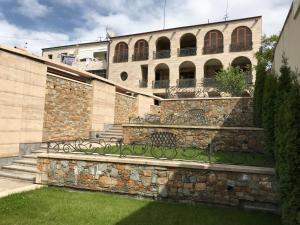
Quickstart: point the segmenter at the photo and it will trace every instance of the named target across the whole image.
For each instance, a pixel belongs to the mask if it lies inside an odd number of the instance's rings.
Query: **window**
[[[211,30],[213,31],[209,31],[205,36],[204,45],[204,54],[208,54],[219,53],[223,52],[223,36],[222,32],[221,32],[217,30]]]
[[[121,42],[117,44],[115,48],[114,62],[127,62],[128,60],[128,46],[125,42]]]
[[[48,59],[53,59],[53,54],[49,54],[48,57]]]
[[[240,51],[251,50],[252,48],[252,33],[250,29],[248,27],[242,26],[243,27],[238,27],[233,31],[231,39],[231,51]]]
[[[97,59],[102,60],[106,59],[106,53],[104,52],[94,52],[93,54],[93,58]]]
[[[122,81],[126,81],[128,77],[128,76],[127,72],[122,72],[120,76]]]

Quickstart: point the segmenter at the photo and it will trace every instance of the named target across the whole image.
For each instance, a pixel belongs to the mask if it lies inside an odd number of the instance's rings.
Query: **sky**
[[[106,38],[106,30],[117,35],[121,35],[155,30],[163,28],[163,16],[164,0],[0,0],[0,43],[24,48],[25,47],[36,54],[41,55],[41,48],[85,42],[95,41]],[[226,13],[227,0],[167,0],[166,9],[166,28],[205,23],[209,20],[210,22],[223,21]],[[228,0],[228,20],[263,15],[263,33],[267,35],[278,34],[282,27],[291,4],[292,0]]]

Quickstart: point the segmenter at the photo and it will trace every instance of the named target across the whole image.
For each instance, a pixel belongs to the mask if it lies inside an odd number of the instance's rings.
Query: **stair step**
[[[36,150],[32,151],[32,153],[46,153],[47,151],[47,149],[41,149],[43,148]]]
[[[23,158],[25,159],[16,160],[13,162],[14,164],[27,165],[37,165],[37,160],[35,159],[30,159],[26,158],[28,159]]]
[[[25,158],[28,159],[26,158],[31,159],[36,159],[38,155],[39,154],[32,154],[28,155],[23,155],[23,158]]]
[[[37,168],[35,167],[24,166],[14,165],[9,165],[7,166],[3,166],[2,169],[8,170],[19,171],[33,173],[37,173]]]
[[[11,171],[7,172],[5,171],[1,171],[0,169],[0,177],[4,177],[17,179],[24,180],[28,181],[35,182],[36,176],[36,175],[26,173]]]

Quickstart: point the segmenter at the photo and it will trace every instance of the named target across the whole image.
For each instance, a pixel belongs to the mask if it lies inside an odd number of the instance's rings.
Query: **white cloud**
[[[44,17],[46,15],[50,12],[50,9],[45,5],[39,3],[38,0],[18,0],[18,4],[19,4],[16,9],[16,11],[26,17],[32,18],[32,19],[40,17]]]

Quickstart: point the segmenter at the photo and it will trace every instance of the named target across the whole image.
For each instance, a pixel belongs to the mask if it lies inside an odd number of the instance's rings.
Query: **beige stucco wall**
[[[288,63],[292,70],[300,72],[300,58],[299,60],[300,54],[300,14],[299,9],[296,9],[292,7],[284,25],[280,38],[275,50],[275,54],[274,58],[273,69],[279,74],[280,72],[280,68],[282,64],[282,55],[284,54],[287,59],[288,59]],[[296,15],[296,10],[298,10],[297,14]]]
[[[196,65],[196,76],[197,82],[202,80],[204,76],[204,64],[210,59],[219,59],[226,68],[236,57],[243,56],[247,57],[251,60],[252,65],[256,65],[256,61],[254,53],[258,51],[261,45],[262,24],[261,17],[251,19],[232,22],[215,24],[210,24],[188,28],[180,28],[173,30],[169,30],[144,34],[140,34],[122,37],[117,37],[111,40],[110,51],[109,79],[128,87],[138,88],[139,82],[142,78],[141,65],[148,65],[148,88],[139,89],[151,93],[155,92],[152,88],[152,81],[155,80],[155,68],[158,64],[163,63],[168,64],[170,71],[170,86],[176,85],[176,80],[179,79],[179,67],[182,62],[191,61]],[[229,52],[232,31],[239,26],[247,26],[252,30],[253,50],[240,52]],[[215,29],[219,30],[223,33],[224,39],[224,53],[203,55],[202,50],[204,46],[204,37],[207,32]],[[177,49],[180,48],[180,37],[187,33],[191,33],[195,35],[197,39],[197,56],[179,57],[177,55]],[[166,59],[153,59],[153,52],[156,51],[156,42],[162,36],[169,37],[171,44],[171,57]],[[141,61],[132,61],[132,56],[134,52],[134,44],[141,39],[145,39],[149,45],[149,60]],[[129,47],[129,61],[122,63],[113,63],[113,61],[115,46],[120,42],[126,42]],[[128,78],[125,82],[120,79],[120,74],[124,71],[128,73]]]
[[[46,74],[46,66],[42,63],[20,56],[2,51],[0,51],[0,157],[4,157],[17,156],[19,152],[19,143],[33,143],[42,141],[43,120],[44,112],[45,96]]]
[[[144,117],[145,114],[149,114],[151,111],[151,105],[155,104],[154,103],[154,99],[153,98],[142,95],[138,95],[137,97],[138,107],[138,116],[143,117]]]
[[[101,131],[103,130],[105,125],[108,124],[113,124],[114,122],[115,100],[116,97],[115,86],[96,80],[94,80],[93,82],[92,80],[93,90],[93,97],[91,121],[92,121],[91,131],[98,132],[96,131]]]

